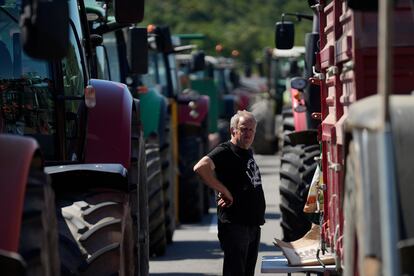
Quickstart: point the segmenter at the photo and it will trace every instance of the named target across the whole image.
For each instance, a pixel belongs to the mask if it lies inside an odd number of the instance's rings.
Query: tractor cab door
[[[15,3],[11,2],[0,6],[0,108],[0,133],[3,133],[34,137],[38,142],[42,149],[46,159],[52,160],[57,158],[58,154],[58,150],[56,142],[57,137],[56,110],[54,83],[52,79],[52,68],[49,62],[33,58],[27,55],[23,48],[21,41],[22,32],[19,26],[20,6]]]

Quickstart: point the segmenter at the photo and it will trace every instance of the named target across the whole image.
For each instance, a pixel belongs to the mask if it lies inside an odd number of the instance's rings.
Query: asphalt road
[[[218,243],[217,234],[217,220],[215,208],[211,208],[209,214],[205,216],[202,222],[198,224],[186,224],[182,225],[175,231],[172,244],[168,246],[165,256],[150,259],[150,275],[155,276],[167,275],[174,276],[180,276],[221,275],[223,255]],[[277,155],[268,156],[260,155],[256,155],[255,158],[259,166],[262,177],[262,182],[265,193],[266,201],[266,222],[262,229],[262,235],[255,275],[270,275],[260,273],[261,262],[262,256],[282,255],[281,251],[273,245],[272,240],[276,237],[281,238],[282,236],[280,225],[279,200],[278,188],[279,184],[279,171],[280,157]]]

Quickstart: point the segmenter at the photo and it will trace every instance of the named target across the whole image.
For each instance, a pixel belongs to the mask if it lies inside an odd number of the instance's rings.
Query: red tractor
[[[293,42],[279,37],[285,35],[287,30],[293,30],[293,23],[286,21],[276,23],[277,30],[284,30],[276,32],[276,49],[272,52],[273,57],[270,69],[270,77],[275,79],[271,82],[271,88],[276,91],[276,95],[281,94],[282,87],[288,90],[291,105],[286,105],[281,112],[282,120],[280,143],[281,147],[280,182],[279,190],[281,201],[280,205],[281,217],[281,224],[284,241],[294,241],[304,236],[311,227],[311,221],[308,217],[303,211],[307,198],[312,179],[317,166],[315,158],[320,157],[320,149],[316,130],[320,122],[314,118],[315,112],[320,112],[320,98],[319,87],[308,83],[307,78],[312,76],[315,62],[319,36],[317,24],[313,24],[313,31],[306,34],[305,47],[293,46]],[[296,13],[295,17],[311,19],[316,17]],[[283,76],[289,78],[284,81]],[[276,99],[282,97],[277,95]],[[283,106],[281,103],[276,106]],[[304,62],[304,66],[299,65]]]
[[[320,36],[315,75],[309,81],[320,86],[321,104],[321,123],[318,129],[322,150],[322,162],[324,206],[322,211],[321,230],[322,249],[334,254],[338,271],[342,270],[347,275],[396,275],[413,273],[412,259],[414,231],[411,195],[414,191],[412,183],[413,171],[411,167],[414,135],[410,122],[414,116],[413,80],[414,40],[414,7],[411,1],[378,1],[351,1],[336,0],[332,1],[309,1],[318,16]],[[285,36],[292,38],[292,26],[281,25]]]
[[[83,1],[68,2],[54,1],[45,2],[35,1],[22,3],[12,1],[0,2],[0,23],[1,27],[0,44],[1,67],[0,82],[0,133],[0,188],[2,193],[0,217],[4,223],[1,228],[0,248],[9,258],[8,266],[15,264],[15,254],[19,254],[24,262],[27,275],[104,275],[109,274],[148,275],[148,259],[142,260],[139,256],[146,240],[140,221],[146,206],[141,206],[141,183],[146,183],[145,169],[141,168],[145,162],[138,103],[133,100],[126,86],[119,83],[94,79],[98,76],[93,63],[96,46],[102,38],[91,33],[90,29],[97,18],[87,15]],[[143,1],[117,1],[113,3],[117,22],[124,24],[136,23],[143,18]],[[1,272],[10,273],[4,265],[2,261]]]

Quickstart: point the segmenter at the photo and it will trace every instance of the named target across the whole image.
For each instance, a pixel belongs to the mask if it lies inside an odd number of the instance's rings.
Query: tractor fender
[[[131,138],[131,125],[132,107],[133,99],[126,85],[119,83],[103,80],[92,79],[90,82],[96,91],[96,106],[88,111],[88,129],[85,159],[86,163],[117,163],[122,164],[125,168],[129,168],[130,164]]]
[[[250,98],[251,100],[251,94],[247,89],[239,88],[241,87],[237,88],[232,92],[232,93],[237,96],[239,100],[238,105],[238,110],[247,110],[249,107],[251,103]]]
[[[148,93],[140,94],[140,114],[143,126],[144,133],[144,137],[146,138],[155,133],[159,136],[164,131],[160,131],[161,125],[161,118],[164,118],[167,104],[165,99],[157,90],[153,89],[149,89]]]
[[[356,221],[363,221],[363,226],[364,238],[360,237],[360,242],[364,244],[361,246],[362,254],[366,256],[375,256],[380,257],[381,253],[381,243],[377,242],[381,240],[380,216],[379,212],[380,208],[379,203],[379,194],[378,185],[379,181],[378,160],[378,152],[377,133],[373,131],[366,131],[366,129],[360,128],[356,128],[352,130],[352,134],[348,133],[347,132],[345,144],[345,161],[348,156],[349,145],[352,140],[354,145],[358,150],[360,163],[361,185],[359,192],[359,195],[353,195],[357,198],[361,197],[361,207],[356,214],[354,214]],[[345,187],[345,184],[338,193],[341,195],[340,202],[344,203],[344,196],[347,190],[351,189],[351,187]],[[345,162],[345,176],[348,172],[347,169],[347,165]]]
[[[297,131],[287,134],[287,138],[288,138],[291,145],[294,146],[300,144],[309,145],[313,145],[318,144],[318,131],[316,130],[311,129],[309,130]]]
[[[210,102],[209,101],[208,117],[208,121],[209,133],[216,133],[218,130],[219,108],[220,101],[219,98],[219,92],[216,84],[213,79],[197,79],[195,80],[191,80],[191,84],[190,87],[195,91],[203,95],[209,96]]]
[[[53,189],[57,195],[70,191],[72,192],[85,191],[91,188],[107,188],[128,191],[128,184],[127,169],[120,164],[100,163],[93,164],[77,164],[53,166],[49,166],[45,168],[45,172],[51,176]]]
[[[261,135],[264,135],[264,140],[269,141],[275,138],[276,134],[275,133],[275,117],[273,116],[274,112],[274,107],[273,102],[268,99],[263,99],[256,102],[251,106],[251,111],[254,115],[257,122],[257,127],[262,127]]]
[[[19,237],[26,185],[33,157],[39,149],[38,144],[35,139],[13,135],[0,135],[0,193],[1,197],[0,202],[0,220],[2,225],[0,228],[0,249],[15,252],[17,252],[19,243]]]
[[[207,119],[209,109],[210,101],[209,96],[203,95],[191,96],[183,95],[179,97],[179,105],[178,116],[180,125],[185,124],[193,125],[197,126],[201,126],[203,121]],[[191,113],[194,109],[195,112]],[[195,103],[195,107],[193,104],[191,103]]]
[[[414,116],[414,97],[411,95],[392,95],[390,98],[390,110],[391,128],[395,155],[396,169],[396,178],[398,185],[398,193],[400,213],[402,221],[400,225],[402,238],[414,238],[414,222],[412,219],[414,216],[414,205],[412,199],[414,192],[414,185],[412,185],[412,179],[414,179],[414,171],[412,167],[414,160],[413,150],[414,146],[414,128],[411,127]],[[378,133],[381,117],[381,108],[382,100],[380,96],[375,95],[363,99],[351,105],[347,121],[345,127],[348,132],[352,132],[354,139],[357,133],[367,133],[372,135],[364,135],[371,138]],[[374,148],[371,152],[367,152],[369,162],[376,164],[377,154],[372,154],[372,151],[377,152],[378,148]],[[370,139],[364,138],[364,142],[360,148],[366,148],[369,143],[374,144],[375,137]],[[371,177],[375,174],[371,174],[366,183],[379,183]],[[375,188],[375,185],[371,185],[371,188]],[[373,230],[376,231],[374,226]]]

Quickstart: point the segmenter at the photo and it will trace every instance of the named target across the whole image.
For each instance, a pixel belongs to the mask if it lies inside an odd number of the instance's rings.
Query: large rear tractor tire
[[[32,169],[29,173],[28,181],[26,189],[22,221],[20,234],[19,253],[23,258],[26,264],[26,275],[31,276],[48,276],[59,275],[60,267],[58,244],[58,239],[57,224],[55,210],[54,194],[50,184],[49,177],[39,169]]]
[[[142,276],[147,276],[149,272],[149,246],[148,203],[148,195],[146,173],[145,144],[142,133],[142,132],[137,130],[132,133],[131,142],[131,165],[128,171],[129,190],[131,205],[131,213],[133,221],[133,238],[135,261],[135,275]],[[135,127],[138,124],[134,124]]]
[[[252,106],[252,111],[257,121],[255,138],[252,146],[256,154],[266,154],[268,155],[273,154],[277,151],[278,147],[278,140],[276,135],[275,122],[275,117],[272,104],[269,100],[264,99],[256,103]]]
[[[135,271],[135,262],[133,236],[133,231],[129,197],[128,193],[110,189],[94,189],[82,194],[77,193],[71,194],[65,194],[63,198],[58,198],[57,203],[60,213],[58,217],[59,225],[61,268],[62,275],[134,275]]]
[[[204,185],[196,175],[193,170],[193,167],[202,156],[202,143],[200,137],[191,136],[180,138],[180,173],[181,171],[180,180],[180,221],[186,223],[200,222],[203,216],[205,206],[204,203]]]
[[[139,276],[149,276],[149,207],[147,173],[147,166],[146,157],[145,142],[141,133],[140,140],[140,146],[138,158],[139,166],[139,184],[138,188],[139,198],[139,234],[138,238],[139,246],[139,269],[140,273]]]
[[[165,213],[164,206],[165,208],[162,181],[161,162],[159,152],[159,144],[152,142],[147,142],[146,145],[147,178],[148,192],[149,220],[149,242],[150,244],[149,249],[150,255],[161,256],[165,254],[167,243],[165,224]]]
[[[132,211],[134,240],[134,251],[136,264],[134,275],[141,276],[149,276],[149,226],[148,219],[149,215],[148,206],[147,170],[145,147],[145,142],[143,136],[142,125],[139,114],[139,102],[134,102],[132,113],[131,126],[131,165],[128,174],[129,188],[130,198],[133,198],[131,211]]]
[[[175,223],[175,172],[175,166],[173,150],[173,140],[171,126],[169,119],[166,124],[165,135],[165,143],[161,146],[160,151],[161,164],[162,176],[162,181],[164,200],[165,225],[166,233],[167,243],[172,243],[174,231],[176,226]]]
[[[314,158],[320,155],[319,145],[311,145],[297,144],[299,145],[285,147],[282,153],[280,175],[281,184],[279,189],[281,198],[280,209],[282,217],[281,224],[283,232],[283,241],[294,241],[302,237],[311,228],[311,223],[307,218],[303,212],[312,178],[317,165]]]
[[[288,134],[294,131],[295,131],[294,120],[292,107],[287,107],[283,109],[282,114],[282,131],[279,138],[279,148],[288,147],[286,146],[291,146],[291,143]]]
[[[219,119],[218,122],[218,130],[220,138],[220,143],[222,143],[230,140],[231,136],[230,129],[230,122],[227,120],[223,119]]]

